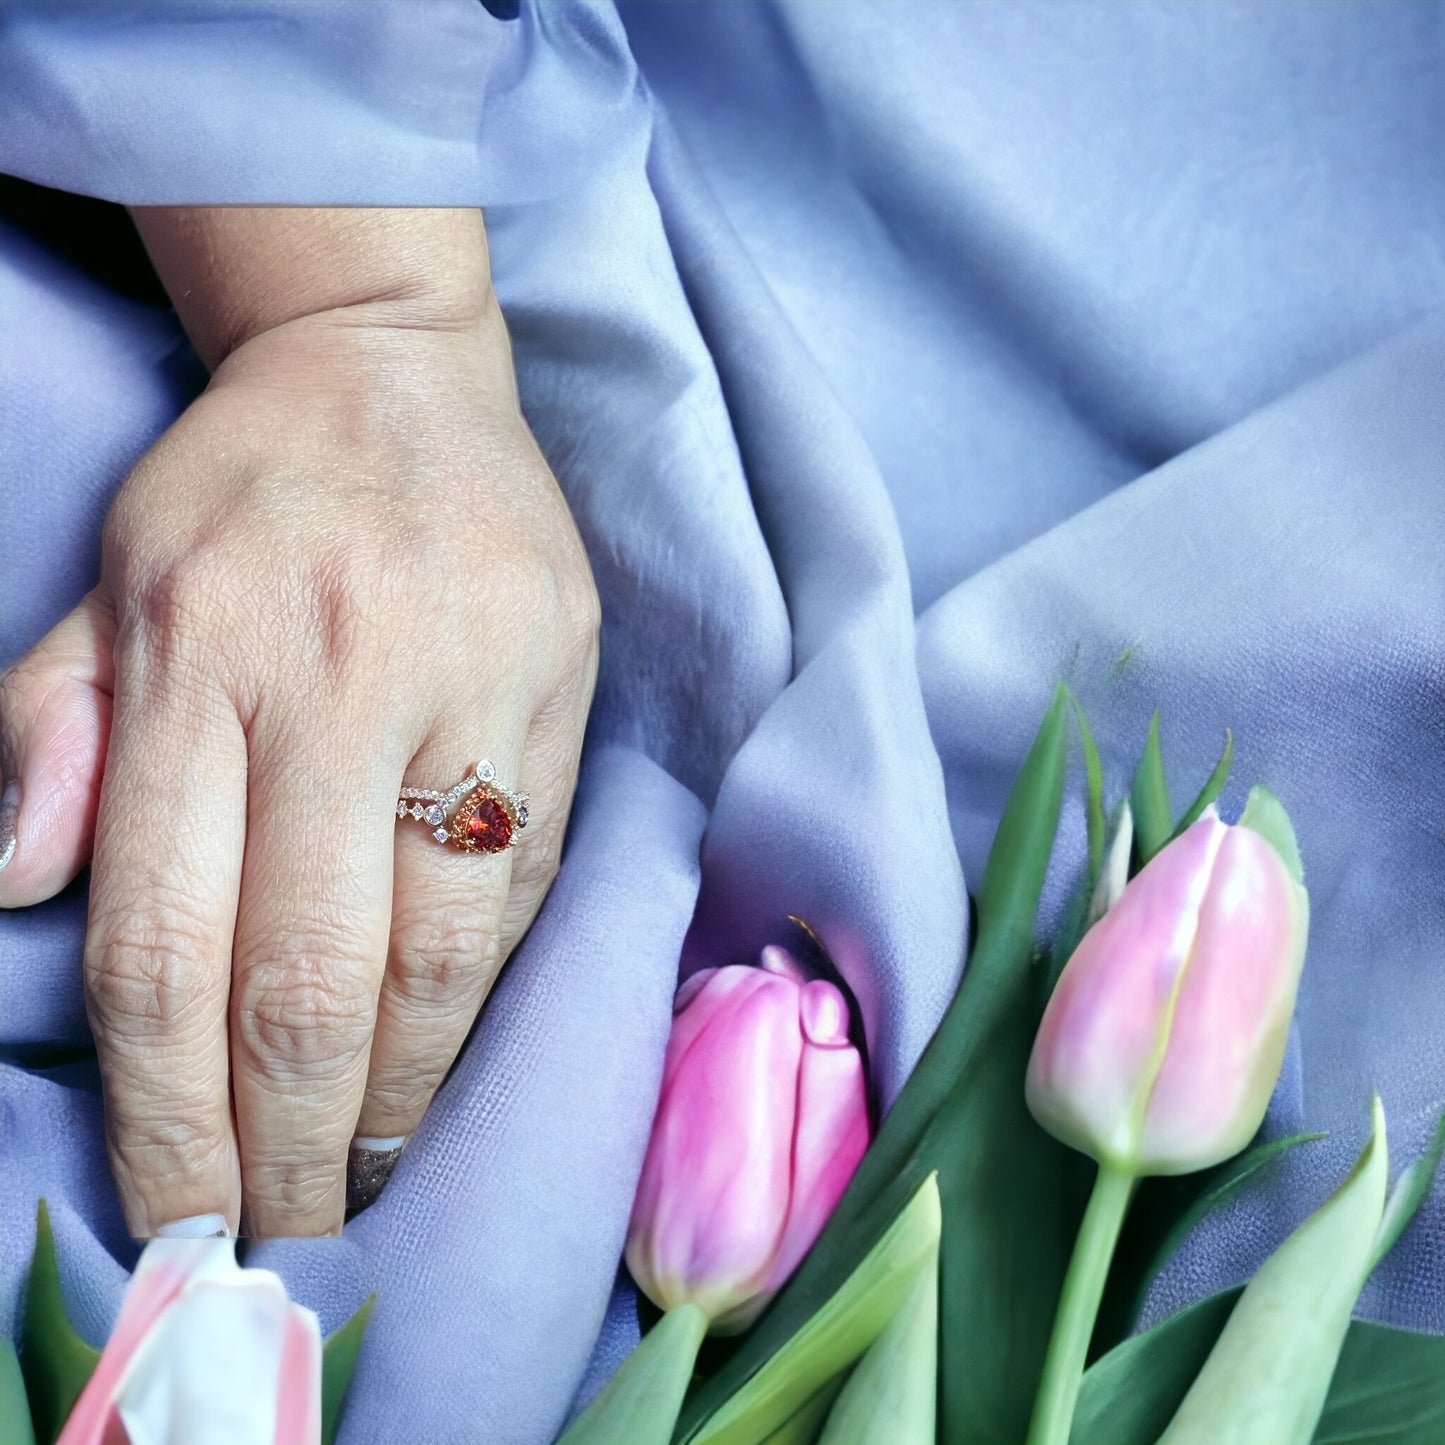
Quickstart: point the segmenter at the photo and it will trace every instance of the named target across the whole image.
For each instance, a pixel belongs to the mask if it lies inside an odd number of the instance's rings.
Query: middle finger
[[[389,929],[395,788],[406,759],[385,759],[379,749],[298,715],[252,739],[248,836],[235,941],[231,1011],[232,1080],[242,1168],[243,1228],[258,1237],[338,1233],[343,1219],[346,1154],[362,1098]]]

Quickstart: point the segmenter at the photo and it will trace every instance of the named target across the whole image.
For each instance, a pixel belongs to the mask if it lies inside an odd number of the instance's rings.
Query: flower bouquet
[[[1233,825],[1214,808],[1231,769],[1231,745],[1182,817],[1171,809],[1156,717],[1127,798],[1107,810],[1101,765],[1081,709],[1060,688],[1012,789],[976,899],[975,938],[957,996],[899,1097],[874,1129],[861,1039],[847,997],[818,942],[693,975],[678,992],[660,1099],[627,1236],[625,1259],[656,1320],[611,1380],[562,1433],[563,1445],[926,1445],[1364,1445],[1436,1445],[1445,1440],[1445,1339],[1351,1320],[1358,1292],[1428,1196],[1445,1146],[1445,1121],[1427,1150],[1392,1179],[1382,1103],[1360,1100],[1366,1135],[1355,1166],[1242,1287],[1209,1297],[1140,1331],[1144,1295],[1192,1228],[1280,1155],[1320,1135],[1255,1140],[1282,1064],[1306,947],[1309,907],[1300,852],[1284,806],[1257,786]],[[68,1325],[43,1207],[19,1361],[0,1348],[0,1443],[186,1445],[330,1441],[365,1327],[365,1310],[322,1346],[315,1322],[266,1271],[238,1271],[225,1242],[161,1242],[147,1247],[106,1352],[92,1351]],[[1041,948],[1035,925],[1062,807],[1071,719],[1083,747],[1089,861],[1056,939]]]
[[[1214,808],[1231,770],[1232,744],[1182,817],[1171,810],[1156,716],[1128,795],[1108,817],[1099,758],[1081,708],[1060,688],[1006,804],[976,902],[976,934],[962,984],[936,1035],[854,1171],[866,1118],[843,997],[770,949],[760,970],[726,968],[684,984],[626,1256],[636,1283],[666,1313],[564,1437],[567,1445],[686,1445],[913,1445],[1301,1445],[1346,1440],[1418,1445],[1445,1440],[1445,1339],[1351,1322],[1359,1290],[1427,1197],[1445,1145],[1445,1125],[1390,1189],[1384,1108],[1361,1099],[1369,1130],[1355,1167],[1242,1288],[1212,1296],[1136,1334],[1145,1292],[1193,1227],[1281,1154],[1320,1135],[1253,1141],[1281,1069],[1306,945],[1309,906],[1299,848],[1285,808],[1258,786],[1232,826]],[[1058,939],[1041,949],[1034,926],[1061,811],[1071,717],[1082,739],[1089,863]],[[757,1319],[736,1347],[693,1369],[704,1330],[729,1335]]]

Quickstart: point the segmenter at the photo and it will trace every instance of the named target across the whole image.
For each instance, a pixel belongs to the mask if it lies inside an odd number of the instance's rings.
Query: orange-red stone
[[[484,851],[499,851],[507,847],[511,840],[512,826],[505,810],[493,799],[485,798],[480,800],[465,826],[465,837],[476,847]]]

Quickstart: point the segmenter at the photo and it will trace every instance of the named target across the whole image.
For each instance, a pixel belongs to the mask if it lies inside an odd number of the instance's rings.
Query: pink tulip
[[[1305,949],[1309,900],[1273,846],[1249,827],[1225,825],[1212,811],[1165,848],[1127,885],[1117,902],[1082,940],[1060,977],[1039,1029],[1027,1075],[1027,1102],[1036,1119],[1058,1138],[1118,1171],[1135,1175],[1188,1173],[1219,1162],[1243,1148],[1259,1127],[1280,1070]]]
[[[315,1445],[320,1441],[321,1340],[315,1314],[289,1301],[282,1281],[272,1272],[238,1267],[231,1240],[159,1240],[148,1243],[124,1296],[119,1318],[94,1372],[73,1409],[56,1445]]]
[[[797,963],[781,948],[764,948],[761,968],[730,966],[695,975],[680,989],[666,1057],[661,1097],[629,1227],[625,1258],[639,1287],[664,1310],[689,1302],[702,1307],[717,1333],[735,1333],[747,1327],[796,1268],[835,1207],[869,1144],[869,1123],[862,1060],[848,1038],[849,1011],[840,990],[824,980],[807,981]]]

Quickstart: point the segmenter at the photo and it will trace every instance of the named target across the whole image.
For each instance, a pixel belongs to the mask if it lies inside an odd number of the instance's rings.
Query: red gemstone
[[[478,849],[490,852],[499,851],[507,847],[511,840],[512,826],[508,815],[498,802],[488,797],[480,800],[465,826],[465,838]]]

